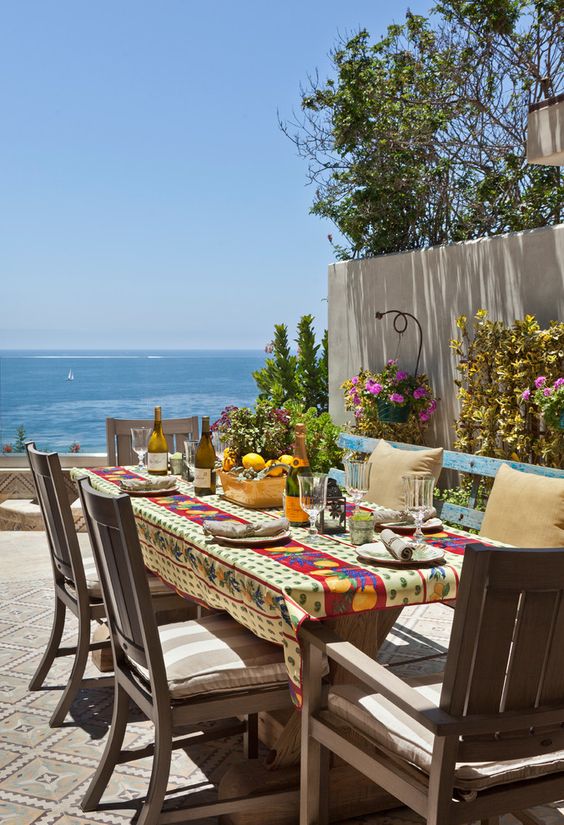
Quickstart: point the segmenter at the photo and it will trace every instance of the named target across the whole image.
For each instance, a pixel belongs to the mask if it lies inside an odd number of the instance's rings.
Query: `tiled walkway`
[[[52,592],[46,547],[40,534],[9,536],[0,534],[0,808],[0,822],[9,825],[87,825],[97,823],[120,825],[130,822],[135,809],[130,800],[145,794],[150,771],[150,759],[119,767],[105,798],[120,801],[124,807],[120,811],[108,810],[86,815],[81,812],[78,804],[98,762],[111,715],[112,697],[109,689],[84,692],[74,704],[64,726],[58,729],[49,729],[48,720],[69,672],[70,660],[61,659],[54,665],[48,681],[50,686],[58,685],[59,689],[28,693],[27,684],[47,640],[51,622]],[[174,754],[170,787],[213,793],[213,785],[229,766],[240,759],[241,744],[236,736],[191,748],[189,757],[182,749]],[[448,643],[451,612],[442,606],[428,606],[404,612],[382,652],[383,659],[397,661],[430,651],[421,647],[425,637],[434,638],[438,651]],[[348,825],[410,825],[422,821],[405,809],[382,815],[350,820]],[[138,717],[128,728],[127,746],[137,746],[151,739],[150,724]],[[545,825],[563,825],[564,814],[552,807],[541,811]],[[435,662],[404,667],[404,673],[412,673],[440,665]],[[73,639],[73,626],[70,622],[66,642]],[[502,822],[507,825],[516,821],[508,815]],[[98,671],[90,665],[91,675],[98,675]],[[265,814],[264,825],[269,825]]]

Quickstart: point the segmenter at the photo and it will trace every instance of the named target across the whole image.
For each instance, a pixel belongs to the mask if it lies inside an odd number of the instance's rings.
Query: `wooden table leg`
[[[221,781],[219,788],[220,798],[235,795],[250,795],[261,790],[295,787],[299,781],[300,737],[301,716],[298,711],[290,710],[271,714],[261,714],[260,727],[261,737],[271,749],[266,767],[257,763],[250,771],[248,764],[238,764],[229,769]],[[398,806],[398,801],[340,760],[334,760],[330,772],[330,820],[344,819],[352,810],[357,816]],[[374,657],[403,609],[399,607],[381,611],[374,611],[328,620],[336,633],[368,654]],[[221,817],[221,825],[264,825],[264,814],[243,813]],[[268,825],[294,825],[297,821],[297,810],[277,810],[268,812]],[[331,684],[350,683],[353,679],[342,667],[331,665],[330,678]]]

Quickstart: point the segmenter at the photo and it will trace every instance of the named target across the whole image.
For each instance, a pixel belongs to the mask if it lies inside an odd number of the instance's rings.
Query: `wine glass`
[[[434,476],[430,473],[410,473],[402,476],[404,488],[405,502],[406,510],[411,514],[414,520],[416,528],[412,541],[413,546],[418,546],[425,545],[422,526],[426,512],[432,507],[433,497],[433,492],[435,481]]]
[[[346,459],[343,462],[345,477],[345,487],[347,492],[354,502],[354,514],[358,513],[360,503],[365,497],[369,489],[372,463],[366,460]]]
[[[308,532],[310,544],[315,545],[318,541],[318,530],[316,525],[316,521],[319,514],[326,506],[328,475],[318,473],[310,474],[298,475],[300,506],[309,516],[310,526]]]
[[[148,450],[148,444],[152,430],[148,427],[139,427],[135,428],[131,428],[132,448],[134,452],[138,454],[139,463],[136,469],[140,473],[144,473],[146,469],[144,463],[144,457]]]

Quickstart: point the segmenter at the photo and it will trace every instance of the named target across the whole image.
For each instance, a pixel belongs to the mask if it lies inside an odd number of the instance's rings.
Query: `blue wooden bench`
[[[472,477],[469,501],[467,507],[444,502],[436,498],[435,503],[438,512],[443,520],[469,528],[480,529],[484,515],[483,511],[475,508],[480,483],[483,477],[494,477],[501,464],[505,463],[515,469],[526,473],[564,479],[564,470],[502,459],[467,454],[444,449],[443,462],[443,469],[465,473]],[[338,443],[340,447],[350,451],[371,454],[379,439],[357,436],[347,433],[341,433]],[[393,447],[410,450],[420,450],[426,447],[394,442],[387,442]],[[344,481],[344,471],[332,468],[329,475],[342,485]]]

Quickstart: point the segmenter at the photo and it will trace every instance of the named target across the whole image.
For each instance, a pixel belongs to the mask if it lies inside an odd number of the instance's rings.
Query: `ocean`
[[[0,350],[0,444],[14,443],[17,426],[23,425],[27,438],[35,440],[40,449],[68,452],[72,443],[79,443],[81,452],[106,452],[105,417],[128,418],[153,418],[154,406],[161,404],[164,418],[208,414],[213,422],[227,404],[246,406],[254,403],[258,391],[251,372],[263,366],[266,357],[263,351],[236,350],[134,351],[36,351]],[[67,380],[70,372],[74,380]]]

